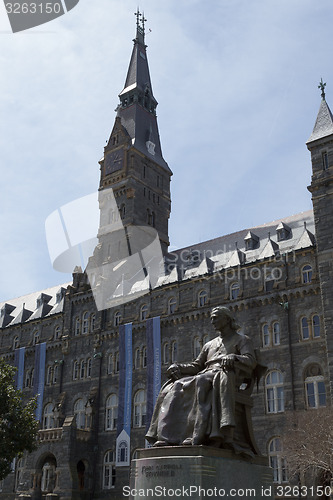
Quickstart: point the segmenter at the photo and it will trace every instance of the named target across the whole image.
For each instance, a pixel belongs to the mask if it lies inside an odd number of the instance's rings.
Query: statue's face
[[[218,311],[220,312],[213,313],[211,316],[211,322],[215,329],[219,331],[221,331],[228,325],[230,321],[228,316],[222,311]]]

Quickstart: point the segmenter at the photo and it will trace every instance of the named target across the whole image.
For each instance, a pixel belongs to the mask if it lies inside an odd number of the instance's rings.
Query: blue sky
[[[326,83],[327,102],[333,106],[332,20],[333,6],[328,0],[317,2],[306,0],[212,0],[205,2],[194,0],[145,0],[141,5],[148,20],[146,40],[154,95],[158,101],[158,121],[164,157],[173,171],[170,229],[171,250],[310,209],[311,197],[307,190],[311,177],[310,155],[305,144],[311,133],[320,104],[320,92],[317,88],[321,76]],[[0,133],[1,184],[0,209],[0,301],[68,281],[71,276],[53,271],[46,244],[44,224],[49,214],[63,205],[92,192],[98,187],[99,169],[98,161],[112,129],[119,93],[123,88],[135,33],[136,0],[82,0],[70,13],[40,27],[21,33],[11,34],[2,3],[0,8]]]

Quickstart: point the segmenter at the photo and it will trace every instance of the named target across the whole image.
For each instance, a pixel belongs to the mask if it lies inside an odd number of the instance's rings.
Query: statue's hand
[[[228,355],[222,359],[221,364],[222,369],[231,370],[233,370],[235,361],[237,359],[235,354],[230,354]]]
[[[167,369],[167,373],[170,379],[171,378],[172,380],[176,380],[181,378],[181,372],[179,367],[177,364],[173,364]]]

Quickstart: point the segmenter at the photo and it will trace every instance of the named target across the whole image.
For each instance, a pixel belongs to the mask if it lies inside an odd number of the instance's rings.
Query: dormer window
[[[245,243],[245,250],[247,251],[256,249],[259,245],[259,237],[250,231],[249,231],[245,237],[244,239]]]
[[[277,232],[277,237],[278,241],[283,241],[289,239],[291,235],[291,228],[287,225],[285,223],[281,222],[278,226],[276,230]]]

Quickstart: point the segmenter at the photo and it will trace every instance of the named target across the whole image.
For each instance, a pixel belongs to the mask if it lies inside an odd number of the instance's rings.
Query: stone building
[[[144,19],[138,14],[136,36],[124,89],[121,93],[114,126],[101,162],[100,195],[101,221],[98,237],[99,242],[89,262],[91,274],[75,268],[72,282],[0,304],[0,354],[8,362],[17,366],[24,397],[40,394],[38,411],[41,424],[38,450],[13,463],[13,471],[1,484],[0,499],[14,500],[23,492],[38,500],[52,492],[60,499],[122,499],[122,487],[129,484],[129,461],[135,454],[136,449],[145,446],[144,434],[149,416],[148,406],[147,375],[151,354],[147,343],[150,320],[157,318],[161,341],[160,354],[162,383],[166,378],[166,369],[172,361],[187,361],[197,356],[203,344],[215,334],[210,323],[210,309],[216,305],[225,304],[233,311],[244,333],[251,337],[269,370],[254,395],[253,419],[258,446],[263,454],[268,454],[276,483],[288,482],[287,471],[280,440],[287,410],[313,408],[330,404],[333,379],[333,340],[329,333],[332,329],[333,293],[331,283],[333,272],[333,243],[331,233],[333,214],[333,117],[326,101],[324,91],[313,133],[307,143],[311,156],[313,174],[310,187],[313,201],[313,210],[168,253],[168,221],[170,213],[170,180],[172,173],[162,154],[156,116],[157,102],[152,91],[144,35]],[[141,275],[120,273],[111,294],[108,289],[102,306],[96,307],[96,298],[101,287],[101,266],[111,263],[114,273],[125,259],[144,248],[135,248],[137,226],[145,244],[154,240],[153,231],[157,234],[164,260],[163,270],[150,261],[141,265]],[[132,342],[125,349],[132,365],[130,395],[130,440],[119,441],[119,420],[126,410],[120,408],[121,362],[120,331],[126,325],[131,324]],[[156,270],[153,281],[151,266]]]

